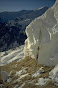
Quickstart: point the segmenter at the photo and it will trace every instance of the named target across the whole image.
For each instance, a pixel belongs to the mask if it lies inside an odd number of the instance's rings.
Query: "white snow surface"
[[[15,76],[18,76],[16,75],[20,76],[26,73],[27,71],[27,69],[26,71],[27,67],[24,68],[23,66],[22,69],[16,72]]]
[[[49,76],[52,80],[55,84],[56,83],[57,86],[58,84],[58,64],[53,68],[55,69],[53,69],[49,72]]]
[[[4,52],[0,52],[0,66],[2,66],[9,63],[13,61],[22,59],[24,56],[24,51],[23,53],[24,45],[20,45],[22,46],[18,47],[14,50],[12,50],[12,49]]]
[[[54,65],[58,64],[58,0],[56,0],[56,1],[53,7],[48,9],[43,15],[39,17],[34,20],[26,27],[26,31],[27,39],[25,40],[24,55],[25,56],[31,56],[32,58],[36,58],[37,52],[37,48],[39,45],[39,37],[40,29],[42,33],[41,38],[41,40],[39,54],[39,63],[43,65],[50,66],[56,66]]]
[[[34,85],[38,85],[42,86],[47,84],[47,82],[51,79],[47,78],[39,78],[38,83],[37,83]]]

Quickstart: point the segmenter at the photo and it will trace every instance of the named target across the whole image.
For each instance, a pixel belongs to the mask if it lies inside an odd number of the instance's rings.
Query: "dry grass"
[[[56,88],[58,87],[52,84],[54,83],[50,82],[45,86],[37,86],[34,84],[38,81],[38,77],[32,78],[32,74],[34,73],[35,61],[36,60],[32,58],[27,56],[28,57],[26,57],[19,62],[15,61],[6,65],[2,66],[0,66],[1,71],[5,71],[9,73],[12,71],[12,72],[11,76],[12,80],[10,83],[4,82],[3,83],[3,87],[1,88],[14,88],[14,86],[18,84],[19,86],[23,84],[21,83],[24,83],[25,81],[26,85],[23,85],[25,86],[21,88]],[[29,76],[27,76],[21,79],[21,82],[19,82],[13,83],[13,81],[18,79],[19,77],[20,76],[15,76],[14,78],[14,76],[17,70],[18,71],[22,69],[22,67],[30,67],[27,69],[27,73],[29,73]],[[38,63],[37,70],[41,67],[43,67],[43,68],[45,72],[40,75],[40,77],[48,77],[49,75],[49,71],[54,67],[49,67],[43,66]],[[28,83],[29,80],[32,80],[30,81],[35,80],[34,83],[30,83],[32,84]],[[2,77],[2,75],[0,78],[1,81]],[[17,64],[17,67],[14,66]]]

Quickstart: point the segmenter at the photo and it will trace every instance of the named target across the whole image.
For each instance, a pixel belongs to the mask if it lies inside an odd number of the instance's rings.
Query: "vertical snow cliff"
[[[25,40],[24,55],[27,56],[31,56],[32,58],[36,58],[37,50],[38,45],[39,47],[39,37],[40,29],[42,33],[41,36],[42,37],[41,40],[39,54],[39,63],[44,65],[51,66],[55,66],[58,62],[58,0],[56,0],[56,1],[53,7],[48,9],[43,15],[37,18],[33,21],[27,26],[26,31],[27,39]]]

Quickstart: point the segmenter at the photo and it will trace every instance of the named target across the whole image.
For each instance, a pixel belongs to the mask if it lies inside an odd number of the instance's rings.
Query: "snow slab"
[[[40,31],[41,29],[41,40],[40,45],[39,56],[38,60],[40,64],[48,66],[56,66],[54,65],[58,64],[58,1],[56,1],[53,7],[49,8],[43,15],[37,18],[34,19],[36,20],[34,20],[26,27],[26,31],[27,39],[25,41],[24,52],[24,56],[31,56],[31,57],[36,59],[36,56],[38,52],[37,47],[38,49],[39,43],[39,39]]]
[[[47,84],[47,82],[51,79],[47,78],[39,78],[38,83],[37,83],[34,85],[38,85],[42,86]]]
[[[58,85],[58,64],[53,68],[55,69],[52,69],[49,73],[49,77],[51,78],[55,85]]]

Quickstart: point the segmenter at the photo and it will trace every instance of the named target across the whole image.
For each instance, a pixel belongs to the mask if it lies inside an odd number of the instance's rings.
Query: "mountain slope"
[[[44,7],[39,10],[24,10],[17,12],[0,12],[0,20],[2,20],[4,22],[8,22],[9,20],[13,20],[17,17],[23,18],[24,16],[28,16],[32,18],[31,15],[32,17],[32,13],[34,15],[33,18],[37,18],[35,17],[42,15],[48,8],[49,7]],[[35,14],[36,14],[36,15],[35,16]]]
[[[6,14],[5,17],[7,18],[3,18],[4,17],[4,13],[2,13],[2,17],[3,16],[2,19],[7,20],[9,20],[8,22],[6,23],[0,22],[0,51],[4,51],[17,46],[24,44],[25,39],[27,38],[25,32],[26,26],[29,25],[30,22],[37,17],[43,14],[48,8],[49,7],[44,7],[38,10],[28,10],[30,11],[26,10],[23,10],[17,13],[7,13],[9,14],[5,13]],[[16,19],[12,20],[9,19],[13,19],[10,17],[14,17]],[[19,15],[14,15],[17,14]],[[15,17],[18,16],[20,17]]]
[[[23,11],[15,12],[0,12],[0,18],[2,21],[3,22],[8,22],[9,20],[13,20],[17,17],[21,17],[20,16],[28,14],[32,12],[34,10],[21,10]]]
[[[58,86],[58,82],[56,81],[58,77],[57,77],[56,73],[57,75],[58,70],[56,70],[58,66],[56,66],[53,70],[53,67],[51,67],[43,66],[38,63],[37,73],[34,73],[35,59],[28,57],[26,57],[20,61],[15,61],[6,65],[2,66],[0,66],[1,71],[0,76],[1,74],[0,79],[0,86],[3,86],[0,88],[8,88],[6,87],[11,88],[58,88],[57,84]],[[51,72],[53,77],[51,78],[50,79],[51,75]],[[54,82],[52,78],[54,77],[54,79],[55,77]],[[50,78],[49,76],[50,73]]]

